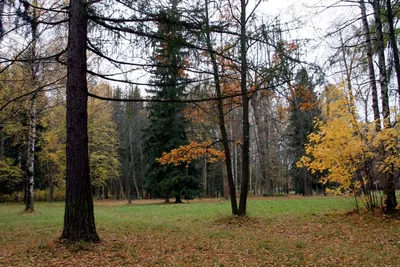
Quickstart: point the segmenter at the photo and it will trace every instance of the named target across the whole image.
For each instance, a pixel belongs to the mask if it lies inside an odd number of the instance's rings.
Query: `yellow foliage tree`
[[[316,133],[311,133],[308,137],[309,142],[306,146],[306,156],[304,156],[297,162],[297,166],[302,167],[306,167],[314,173],[320,173],[322,182],[331,190],[333,189],[335,193],[351,192],[355,195],[361,189],[369,198],[366,199],[368,208],[376,205],[376,201],[370,193],[375,177],[373,173],[372,163],[376,156],[375,152],[376,148],[373,141],[377,136],[374,131],[374,124],[368,125],[364,124],[359,121],[351,103],[342,87],[332,87],[328,88],[325,100],[325,122],[320,121],[317,125],[319,129]]]

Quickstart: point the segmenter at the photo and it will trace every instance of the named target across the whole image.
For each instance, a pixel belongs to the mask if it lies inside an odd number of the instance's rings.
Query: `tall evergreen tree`
[[[192,198],[200,193],[200,182],[195,170],[192,166],[185,166],[163,165],[159,164],[156,159],[162,156],[162,152],[168,152],[180,146],[189,144],[185,129],[184,104],[176,102],[153,103],[150,107],[149,125],[146,131],[146,138],[145,149],[149,163],[146,175],[146,190],[153,196],[164,197],[167,201],[171,197],[175,197],[177,203],[181,202],[181,197]],[[183,45],[183,35],[178,26],[170,23],[159,23],[158,28],[158,34],[160,38],[155,44],[153,58],[154,62],[157,66],[154,71],[151,81],[154,85],[163,84],[163,85],[148,91],[155,98],[160,99],[171,100],[182,99],[185,94],[185,84],[188,80],[183,70],[186,54]],[[179,0],[169,0],[170,7],[165,11],[166,21],[177,21],[180,15],[178,8]]]
[[[296,77],[297,83],[291,90],[290,108],[291,114],[290,114],[288,130],[289,132],[289,144],[293,153],[293,161],[294,163],[291,170],[294,180],[296,193],[307,195],[312,195],[312,188],[313,178],[309,170],[305,168],[298,168],[295,164],[301,157],[305,155],[305,145],[307,142],[307,136],[314,130],[314,119],[318,114],[318,108],[316,105],[316,96],[312,89],[312,86],[306,69],[301,69]]]

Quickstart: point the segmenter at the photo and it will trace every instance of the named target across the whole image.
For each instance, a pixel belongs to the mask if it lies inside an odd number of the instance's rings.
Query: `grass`
[[[163,204],[161,200],[147,200],[135,201],[133,205],[128,205],[123,201],[103,201],[95,202],[95,212],[97,229],[102,241],[96,244],[81,242],[67,246],[56,240],[61,234],[63,219],[63,203],[36,203],[36,211],[32,213],[25,213],[21,204],[0,204],[0,266],[248,266],[263,266],[276,265],[280,266],[309,265],[323,266],[400,265],[400,221],[395,218],[349,213],[353,208],[351,200],[340,197],[280,197],[278,198],[251,198],[248,203],[248,217],[238,218],[230,216],[230,202],[223,200],[197,200],[184,204]]]

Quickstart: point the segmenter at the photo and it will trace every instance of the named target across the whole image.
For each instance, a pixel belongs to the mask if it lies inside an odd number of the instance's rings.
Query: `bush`
[[[10,194],[0,194],[0,202],[13,202],[22,203],[24,200],[24,195],[23,191],[19,191],[21,192],[14,192]],[[46,190],[35,190],[34,193],[34,200],[44,202],[49,201],[49,189],[44,189]],[[65,188],[54,188],[54,192],[53,195],[54,201],[64,201],[65,199]]]
[[[49,189],[44,189],[46,190],[35,190],[34,195],[35,200],[38,201],[49,201],[50,197],[50,193]],[[56,201],[64,201],[65,199],[65,188],[59,188],[55,187],[54,189],[53,196],[53,200]]]

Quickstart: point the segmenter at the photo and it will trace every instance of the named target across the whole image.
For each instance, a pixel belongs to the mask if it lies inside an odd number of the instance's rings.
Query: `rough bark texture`
[[[247,0],[241,0],[241,34],[240,41],[241,47],[240,51],[241,61],[241,81],[240,85],[242,94],[242,107],[243,111],[242,116],[242,173],[241,189],[240,196],[239,211],[239,215],[242,216],[246,215],[247,199],[249,183],[250,171],[250,157],[249,153],[250,143],[250,137],[249,114],[249,99],[247,87],[247,49],[246,26],[246,12]]]
[[[225,156],[225,160],[227,175],[227,180],[229,188],[229,193],[230,197],[232,214],[237,216],[238,212],[235,185],[233,178],[232,168],[232,164],[230,150],[226,128],[225,124],[225,120],[223,107],[223,103],[221,91],[217,61],[214,53],[210,52],[210,56],[213,67],[213,76],[215,84],[216,93],[219,100],[217,102],[218,104],[219,122]],[[208,0],[205,0],[206,8],[206,37],[207,47],[209,51],[213,51],[211,42],[210,31],[210,27],[208,19]]]
[[[64,228],[61,238],[71,241],[77,241],[81,240],[90,241],[100,241],[96,232],[93,208],[93,202],[89,172],[88,149],[87,114],[87,83],[86,74],[87,70],[86,55],[87,23],[87,15],[85,9],[86,1],[80,0],[71,0],[69,11],[68,63],[67,90],[67,142],[66,151],[67,163],[66,194],[64,224]]]
[[[365,36],[365,43],[367,51],[367,58],[369,77],[369,82],[371,90],[372,100],[373,114],[376,127],[376,130],[379,131],[381,127],[380,118],[377,89],[375,77],[375,72],[374,67],[371,37],[369,27],[366,11],[365,3],[364,0],[361,0],[360,3],[362,23],[363,27],[363,31]]]

